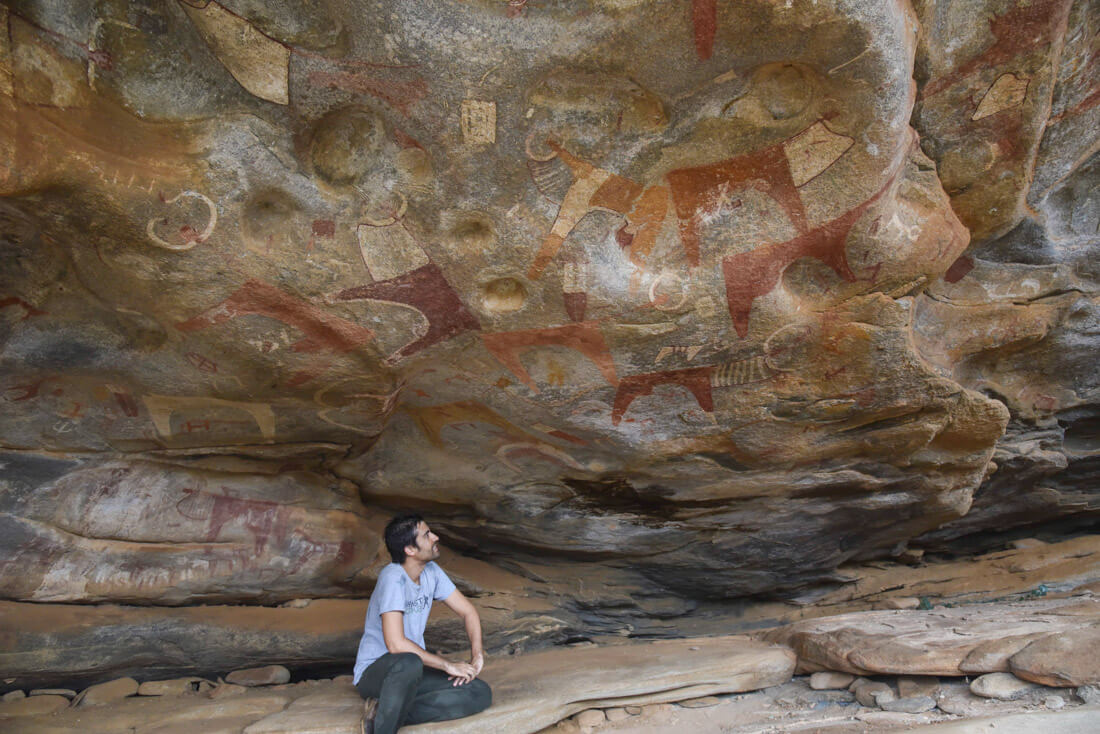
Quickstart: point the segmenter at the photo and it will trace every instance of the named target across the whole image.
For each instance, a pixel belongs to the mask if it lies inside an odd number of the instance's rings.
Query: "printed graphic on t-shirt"
[[[429,597],[425,595],[410,600],[406,599],[405,613],[413,613],[421,611],[428,607],[429,603]]]

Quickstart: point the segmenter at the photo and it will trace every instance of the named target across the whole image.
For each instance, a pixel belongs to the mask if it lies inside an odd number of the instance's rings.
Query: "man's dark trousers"
[[[491,704],[491,689],[483,680],[476,679],[464,685],[454,686],[444,672],[423,666],[421,659],[413,653],[386,653],[365,669],[356,687],[362,698],[374,698],[379,701],[374,721],[374,734],[393,734],[400,726],[461,718],[483,710]]]

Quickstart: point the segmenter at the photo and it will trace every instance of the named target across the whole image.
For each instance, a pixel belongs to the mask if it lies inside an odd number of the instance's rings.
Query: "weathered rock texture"
[[[960,676],[1009,671],[1022,679],[1053,686],[1080,686],[1100,681],[1100,660],[1096,656],[1100,613],[1100,601],[1091,596],[1044,602],[986,604],[955,608],[862,612],[791,624],[765,633],[762,639],[791,646],[799,656],[799,671],[832,670],[860,675],[883,674]]]
[[[304,597],[365,597],[384,558],[377,534],[392,508],[422,508],[446,541],[491,563],[467,583],[534,601],[509,605],[495,634],[506,645],[631,629],[750,595],[810,599],[843,579],[837,567],[915,548],[989,550],[1013,535],[1088,529],[1098,516],[1098,309],[1096,18],[1087,0],[747,1],[628,0],[255,3],[241,0],[53,3],[23,0],[0,8],[0,595],[12,603],[273,605]],[[327,661],[330,653],[306,646],[291,658]]]

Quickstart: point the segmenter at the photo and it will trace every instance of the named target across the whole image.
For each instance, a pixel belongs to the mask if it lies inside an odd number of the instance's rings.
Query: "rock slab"
[[[575,649],[556,649],[515,658],[489,660],[481,677],[493,688],[493,706],[467,719],[404,728],[402,734],[481,734],[486,731],[525,734],[537,731],[587,709],[643,705],[760,689],[789,681],[795,665],[794,654],[788,649],[737,636],[689,639]]]

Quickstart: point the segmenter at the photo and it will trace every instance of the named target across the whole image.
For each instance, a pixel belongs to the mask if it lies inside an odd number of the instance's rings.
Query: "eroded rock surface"
[[[299,599],[367,596],[382,562],[379,529],[394,508],[421,508],[448,543],[484,561],[462,588],[508,602],[487,613],[491,639],[507,647],[677,624],[681,616],[750,596],[818,601],[847,579],[838,568],[916,549],[990,551],[1015,535],[1092,530],[1098,513],[1098,313],[1096,18],[1087,0],[801,1],[568,0],[561,2],[334,0],[308,4],[235,2],[21,2],[0,7],[0,594],[10,605],[100,604],[101,651],[127,627],[170,615],[175,635],[209,613],[189,605],[279,605]],[[330,661],[349,633],[346,625],[271,643],[305,661]],[[17,670],[46,679],[122,670],[123,663],[80,668],[38,649]],[[164,671],[195,672],[161,648],[151,661]],[[35,631],[3,630],[14,650],[32,650]]]
[[[768,632],[762,638],[771,642],[790,645],[799,655],[799,671],[832,670],[861,675],[881,674],[955,676],[1002,672],[1046,685],[1077,686],[1100,680],[1100,666],[1095,655],[1097,621],[1100,616],[1100,602],[1090,595],[1057,600],[1016,603],[994,603],[951,608],[862,612],[794,623]]]

